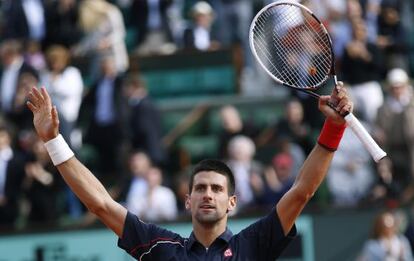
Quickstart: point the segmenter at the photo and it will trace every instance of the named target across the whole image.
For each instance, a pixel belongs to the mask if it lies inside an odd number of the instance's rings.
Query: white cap
[[[202,14],[207,15],[211,15],[214,13],[213,9],[210,4],[204,1],[198,1],[191,9],[191,14],[193,15]]]
[[[390,70],[387,75],[387,79],[388,83],[392,86],[396,85],[400,85],[408,83],[409,79],[408,75],[407,74],[403,69],[399,68],[395,68],[395,69]]]

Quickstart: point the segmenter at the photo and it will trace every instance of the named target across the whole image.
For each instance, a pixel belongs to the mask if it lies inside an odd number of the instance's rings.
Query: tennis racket
[[[268,75],[280,84],[306,93],[316,98],[321,96],[314,92],[326,83],[332,75],[336,86],[338,82],[335,70],[334,56],[332,48],[332,42],[327,30],[317,17],[306,7],[295,2],[287,1],[277,1],[266,6],[260,10],[254,18],[250,26],[249,37],[250,47],[255,58]],[[377,162],[387,155],[378,145],[355,116],[351,112],[344,117],[348,125],[360,140],[376,162]]]

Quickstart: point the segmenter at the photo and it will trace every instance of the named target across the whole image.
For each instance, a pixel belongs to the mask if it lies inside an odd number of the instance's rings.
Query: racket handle
[[[383,158],[387,155],[385,151],[382,150],[367,131],[356,117],[351,113],[349,113],[349,114],[345,116],[345,121],[346,119],[347,124],[352,130],[362,143],[364,146],[369,152],[375,161],[376,162],[380,161]]]

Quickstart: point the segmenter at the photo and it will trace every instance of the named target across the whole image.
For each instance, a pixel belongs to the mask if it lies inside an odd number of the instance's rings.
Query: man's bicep
[[[304,207],[306,203],[306,199],[301,199],[299,192],[293,187],[279,200],[276,206],[276,213],[278,216],[285,235],[289,233],[293,226],[297,218],[300,214]]]

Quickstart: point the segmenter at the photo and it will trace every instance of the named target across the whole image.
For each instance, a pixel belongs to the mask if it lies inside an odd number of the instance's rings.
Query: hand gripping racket
[[[327,82],[330,76],[332,76],[336,85],[338,84],[335,71],[334,56],[332,48],[332,41],[325,27],[315,15],[306,7],[295,2],[287,1],[278,1],[268,5],[261,9],[252,21],[249,34],[249,40],[251,49],[254,56],[258,62],[271,78],[282,85],[304,92],[316,98],[321,96],[313,91],[316,90]],[[378,145],[354,115],[350,113],[344,117],[348,125],[360,140],[376,162],[387,155]]]

